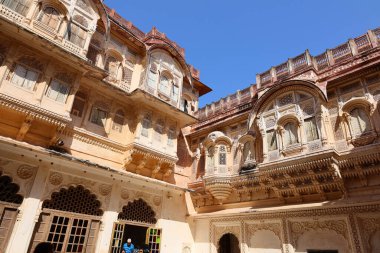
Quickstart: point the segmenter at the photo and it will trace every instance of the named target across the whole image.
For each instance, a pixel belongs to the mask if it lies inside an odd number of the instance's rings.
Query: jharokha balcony
[[[0,18],[4,19],[12,23],[16,24],[21,28],[32,33],[36,33],[45,39],[71,53],[83,59],[87,59],[86,56],[87,50],[83,47],[77,45],[64,37],[64,31],[56,31],[37,20],[32,20],[32,16],[38,5],[30,4],[30,6],[21,4],[21,1],[12,1],[7,4],[0,4]]]

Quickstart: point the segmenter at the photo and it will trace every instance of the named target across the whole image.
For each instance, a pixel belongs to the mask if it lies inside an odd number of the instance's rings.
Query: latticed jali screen
[[[62,189],[58,192],[53,193],[50,200],[46,200],[43,204],[43,208],[53,209],[58,210],[91,215],[101,216],[104,212],[100,209],[101,203],[97,199],[95,195],[91,194],[89,190],[85,189],[81,186],[76,187],[70,187],[67,189]]]
[[[124,206],[121,213],[119,213],[118,219],[122,220],[126,220],[139,222],[151,224],[155,224],[156,222],[155,213],[147,203],[141,199],[139,199],[132,202],[129,202],[127,206]]]

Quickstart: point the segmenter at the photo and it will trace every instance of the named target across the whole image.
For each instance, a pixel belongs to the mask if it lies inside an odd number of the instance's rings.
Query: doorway
[[[218,253],[240,253],[239,242],[236,236],[230,233],[226,234],[224,234],[220,239],[218,244]]]

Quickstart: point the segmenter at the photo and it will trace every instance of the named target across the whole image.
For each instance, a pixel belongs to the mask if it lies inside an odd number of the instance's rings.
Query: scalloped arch
[[[249,129],[254,130],[253,124],[258,115],[262,108],[266,108],[267,105],[272,102],[275,97],[282,93],[290,91],[299,91],[308,93],[314,96],[318,100],[323,102],[327,102],[327,98],[325,93],[316,85],[313,82],[309,81],[294,80],[290,80],[271,87],[260,96],[253,108],[248,118]]]

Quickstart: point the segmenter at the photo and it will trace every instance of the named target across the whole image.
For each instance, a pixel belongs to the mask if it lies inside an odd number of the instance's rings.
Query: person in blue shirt
[[[131,243],[131,239],[129,237],[127,240],[127,243],[124,243],[123,248],[126,253],[133,253],[134,249],[134,245]]]

